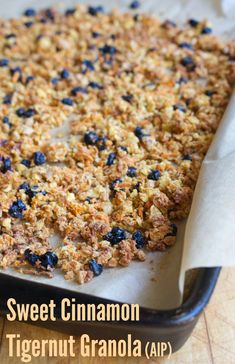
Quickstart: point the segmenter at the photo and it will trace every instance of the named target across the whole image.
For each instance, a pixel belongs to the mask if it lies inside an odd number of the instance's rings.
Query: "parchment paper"
[[[139,303],[142,307],[165,309],[177,307],[181,303],[184,278],[185,271],[190,268],[224,265],[235,265],[235,125],[235,93],[227,111],[209,151],[203,163],[197,185],[189,218],[185,221],[178,224],[179,230],[176,245],[164,253],[147,253],[147,258],[145,262],[132,262],[130,266],[125,268],[106,269],[101,276],[84,285],[79,285],[73,282],[65,281],[61,274],[56,271],[54,279],[22,275],[11,269],[7,269],[1,273],[21,278],[84,293],[128,303]],[[138,12],[147,12],[165,18],[174,20],[180,23],[189,18],[203,19],[208,17],[213,23],[215,33],[226,38],[235,38],[235,22],[234,18],[235,0],[146,0],[142,1],[142,5]],[[5,0],[0,0],[1,9],[0,13],[1,17],[13,17],[19,15],[27,7],[41,8],[58,4],[58,0],[25,0],[9,0],[6,7]],[[83,3],[96,5],[101,4],[108,10],[114,7],[127,11],[130,1],[119,1],[83,1],[79,1],[65,1],[65,7],[70,7],[77,3]]]

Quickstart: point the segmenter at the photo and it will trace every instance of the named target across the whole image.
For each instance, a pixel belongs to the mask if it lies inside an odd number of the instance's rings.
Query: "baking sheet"
[[[132,262],[128,268],[122,268],[106,269],[101,276],[84,285],[79,285],[73,282],[65,281],[60,272],[55,271],[55,277],[51,279],[20,274],[10,268],[1,273],[17,277],[79,292],[130,303],[138,303],[144,307],[159,309],[168,309],[176,307],[180,304],[185,271],[190,268],[207,266],[230,265],[235,265],[235,224],[233,220],[235,215],[235,95],[234,95],[208,154],[203,164],[194,197],[192,208],[188,220],[180,223],[176,245],[164,253],[147,253],[147,258],[145,262]],[[235,23],[233,15],[235,11],[235,0],[178,0],[144,0],[139,11],[147,12],[165,18],[172,19],[180,23],[189,18],[204,19],[205,15],[213,22],[215,33],[227,38],[235,38]],[[58,4],[58,0],[36,0],[9,0],[7,7],[4,0],[0,0],[1,10],[1,17],[11,17],[19,15],[27,7],[41,8]],[[86,1],[64,1],[65,7],[70,7],[78,3],[83,3],[96,5],[101,4],[108,10],[114,7],[127,11],[130,1]],[[64,8],[60,2],[59,7]]]

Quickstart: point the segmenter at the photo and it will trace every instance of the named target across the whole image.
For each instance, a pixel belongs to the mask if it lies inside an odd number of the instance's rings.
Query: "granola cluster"
[[[83,283],[102,273],[103,267],[127,266],[133,259],[144,261],[146,250],[163,251],[175,242],[177,227],[174,222],[188,215],[200,167],[230,97],[234,78],[235,45],[214,37],[209,23],[191,19],[182,30],[170,21],[162,22],[148,15],[138,15],[133,11],[123,14],[116,11],[106,14],[101,6],[87,8],[79,6],[62,14],[52,9],[37,12],[28,8],[21,19],[0,20],[0,264],[2,268],[12,266],[26,273],[51,275],[56,265],[64,272],[65,278]],[[52,238],[55,234],[59,242],[53,247]]]

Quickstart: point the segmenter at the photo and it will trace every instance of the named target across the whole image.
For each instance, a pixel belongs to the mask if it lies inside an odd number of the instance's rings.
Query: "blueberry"
[[[188,81],[188,79],[184,77],[181,77],[175,82],[179,84],[187,83]]]
[[[129,5],[130,9],[134,9],[132,10],[139,8],[140,6],[140,2],[136,0],[132,2],[131,1],[130,7]]]
[[[65,11],[65,15],[68,16],[72,15],[76,12],[76,8],[70,8]]]
[[[35,165],[43,165],[46,161],[46,159],[45,154],[39,151],[37,152],[35,152],[33,156]]]
[[[189,66],[193,65],[194,63],[194,62],[191,56],[187,56],[181,59],[181,64],[186,67]]]
[[[39,256],[34,253],[29,249],[26,249],[24,253],[25,259],[33,266],[35,265],[38,260],[39,262]]]
[[[104,89],[102,88],[104,87],[99,84],[95,82],[91,82],[93,81],[89,82],[88,87],[91,87],[93,89],[100,89],[98,90]]]
[[[94,71],[95,69],[93,62],[89,60],[84,60],[82,63],[83,73],[86,73],[88,71]]]
[[[32,8],[27,9],[25,10],[24,15],[28,17],[32,17],[36,15],[36,11]]]
[[[135,240],[136,244],[136,247],[139,249],[143,248],[145,244],[145,238],[142,232],[138,230],[134,232],[132,236],[132,239]]]
[[[41,264],[41,266],[47,269],[49,268],[47,267],[53,268],[57,265],[58,259],[57,255],[53,252],[46,252],[46,253],[40,256],[39,257]]]
[[[130,189],[131,193],[133,190],[138,190],[136,191],[140,192],[140,188],[141,182],[138,181],[135,185],[133,185]]]
[[[97,32],[93,31],[95,32],[92,32],[92,36],[93,38],[97,38],[101,36],[101,33]]]
[[[131,103],[132,99],[133,99],[133,95],[132,95],[126,94],[128,95],[123,95],[122,98],[123,100],[129,103]]]
[[[25,110],[24,116],[25,118],[29,118],[35,115],[36,114],[36,110],[32,108],[28,108],[30,109]]]
[[[182,159],[183,160],[187,160],[192,161],[192,156],[191,156],[188,154],[187,154],[183,156]]]
[[[75,96],[79,93],[87,94],[87,92],[86,88],[78,86],[76,87],[74,87],[71,91],[71,93],[74,97]]]
[[[61,101],[64,105],[71,106],[73,106],[73,100],[67,97],[65,99],[64,97]]]
[[[5,116],[4,116],[2,120],[3,123],[9,125],[10,125],[9,117]]]
[[[136,174],[137,168],[129,166],[129,168],[128,166],[127,176],[132,177],[136,177]]]
[[[45,10],[45,16],[49,19],[53,21],[54,19],[54,13],[52,9],[49,8]]]
[[[128,152],[128,151],[127,147],[123,146],[120,146],[120,149],[126,152]]]
[[[105,235],[104,239],[108,241],[113,245],[120,243],[121,241],[126,239],[126,233],[124,229],[118,227],[114,227],[110,232]]]
[[[114,153],[110,153],[108,156],[106,163],[106,165],[110,166],[113,165],[114,162],[116,158],[116,154]]]
[[[19,186],[18,190],[23,190],[27,193],[30,189],[30,185],[26,182],[24,182]]]
[[[1,171],[4,175],[8,170],[11,170],[11,160],[8,156],[7,158],[3,158],[2,160],[2,164]]]
[[[16,115],[19,117],[24,117],[25,115],[25,111],[27,111],[23,108],[18,108],[16,111]]]
[[[138,127],[135,128],[134,133],[137,138],[141,140],[143,137],[148,136],[144,133],[144,129],[143,128],[138,126]]]
[[[186,67],[188,71],[193,71],[196,67],[195,63],[194,62],[194,61],[191,56],[187,56],[181,59],[181,64],[185,67]]]
[[[113,190],[111,191],[115,190],[116,185],[119,183],[123,182],[124,181],[120,178],[116,178],[118,179],[115,179],[111,182],[109,186],[110,186],[110,190]]]
[[[30,168],[31,162],[30,160],[24,159],[21,161],[21,164],[25,165],[27,168]]]
[[[20,211],[26,210],[26,207],[23,201],[21,200],[17,200],[17,203],[18,209],[22,210]]]
[[[211,97],[214,95],[214,91],[210,90],[206,90],[205,93],[206,96]]]
[[[13,95],[12,94],[8,94],[4,96],[3,100],[3,104],[9,105],[10,103],[11,105]]]
[[[26,80],[26,84],[27,84],[35,79],[35,77],[33,76],[27,76]]]
[[[98,141],[97,141],[96,145],[99,151],[102,151],[106,149],[106,142],[107,138],[105,137],[99,137]]]
[[[151,170],[149,174],[148,175],[148,179],[157,181],[161,176],[161,174],[159,170]]]
[[[67,69],[63,69],[60,73],[61,78],[64,79],[68,79],[70,77],[70,73]]]
[[[182,112],[186,112],[186,111],[185,107],[181,104],[175,104],[174,106],[173,104],[173,109],[176,110],[178,110]]]
[[[32,22],[25,22],[24,24],[27,28],[31,28],[32,27],[34,23]]]
[[[24,183],[18,188],[20,189],[24,189],[26,194],[29,198],[29,202],[31,202],[32,199],[37,195],[38,191],[36,191],[38,187],[39,186],[34,186],[31,188],[28,183],[24,182],[26,183]]]
[[[55,78],[57,77],[51,79],[51,82],[53,85],[57,85],[59,82],[59,78]]]
[[[102,13],[104,12],[104,8],[101,6],[96,6],[92,7],[94,6],[89,6],[88,9],[88,13],[93,16],[97,16],[98,13]]]
[[[9,60],[7,59],[0,59],[0,67],[4,67],[8,66],[9,62]]]
[[[87,145],[94,145],[98,142],[99,138],[97,134],[95,132],[91,131],[87,132],[86,132],[84,136],[84,140]]]
[[[18,66],[14,68],[10,68],[12,69],[10,71],[12,75],[15,75],[17,73],[21,75],[22,73],[22,69]]]
[[[103,267],[102,265],[97,263],[95,259],[93,259],[89,261],[89,266],[90,270],[94,273],[94,276],[99,276],[103,271]]]
[[[23,216],[22,212],[27,209],[26,208],[25,204],[20,200],[16,200],[18,201],[14,201],[10,207],[8,213],[9,211],[10,216],[12,216],[14,218],[23,218]]]
[[[208,27],[204,27],[201,32],[201,34],[211,34],[212,33],[212,29]]]
[[[235,56],[233,57],[234,56],[230,56],[229,59],[230,62],[235,62]]]
[[[197,26],[199,23],[200,22],[194,19],[189,19],[189,21],[188,21],[191,27],[197,27]]]
[[[116,47],[105,44],[103,47],[99,48],[99,49],[102,53],[104,55],[108,55],[113,56],[117,51]]]
[[[180,49],[181,48],[184,48],[192,50],[193,48],[191,44],[186,42],[183,42],[179,44]]]

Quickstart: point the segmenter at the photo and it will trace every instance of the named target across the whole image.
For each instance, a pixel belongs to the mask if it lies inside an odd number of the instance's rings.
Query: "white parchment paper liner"
[[[54,279],[22,275],[11,269],[3,270],[4,274],[70,290],[128,303],[138,303],[142,306],[150,308],[167,309],[176,307],[181,303],[184,274],[187,269],[195,267],[226,265],[235,265],[235,174],[235,95],[231,102],[208,154],[203,163],[186,229],[185,244],[183,250],[185,222],[180,222],[176,245],[164,253],[147,253],[147,259],[145,263],[133,262],[126,268],[106,269],[101,276],[82,286],[73,282],[65,281],[61,273],[56,270]],[[235,38],[235,23],[234,18],[228,10],[234,2],[233,0],[222,0],[222,2],[215,0],[144,0],[139,11],[143,11],[180,22],[190,18],[204,19],[206,17],[213,21],[215,33],[227,38]],[[19,15],[27,7],[41,8],[58,4],[58,0],[9,0],[7,7],[5,0],[0,0],[0,15],[6,17],[13,17]],[[101,3],[109,11],[113,6],[127,11],[130,0],[111,1],[105,0],[76,1],[66,0],[64,2],[66,7],[72,7],[76,2],[96,5]]]

